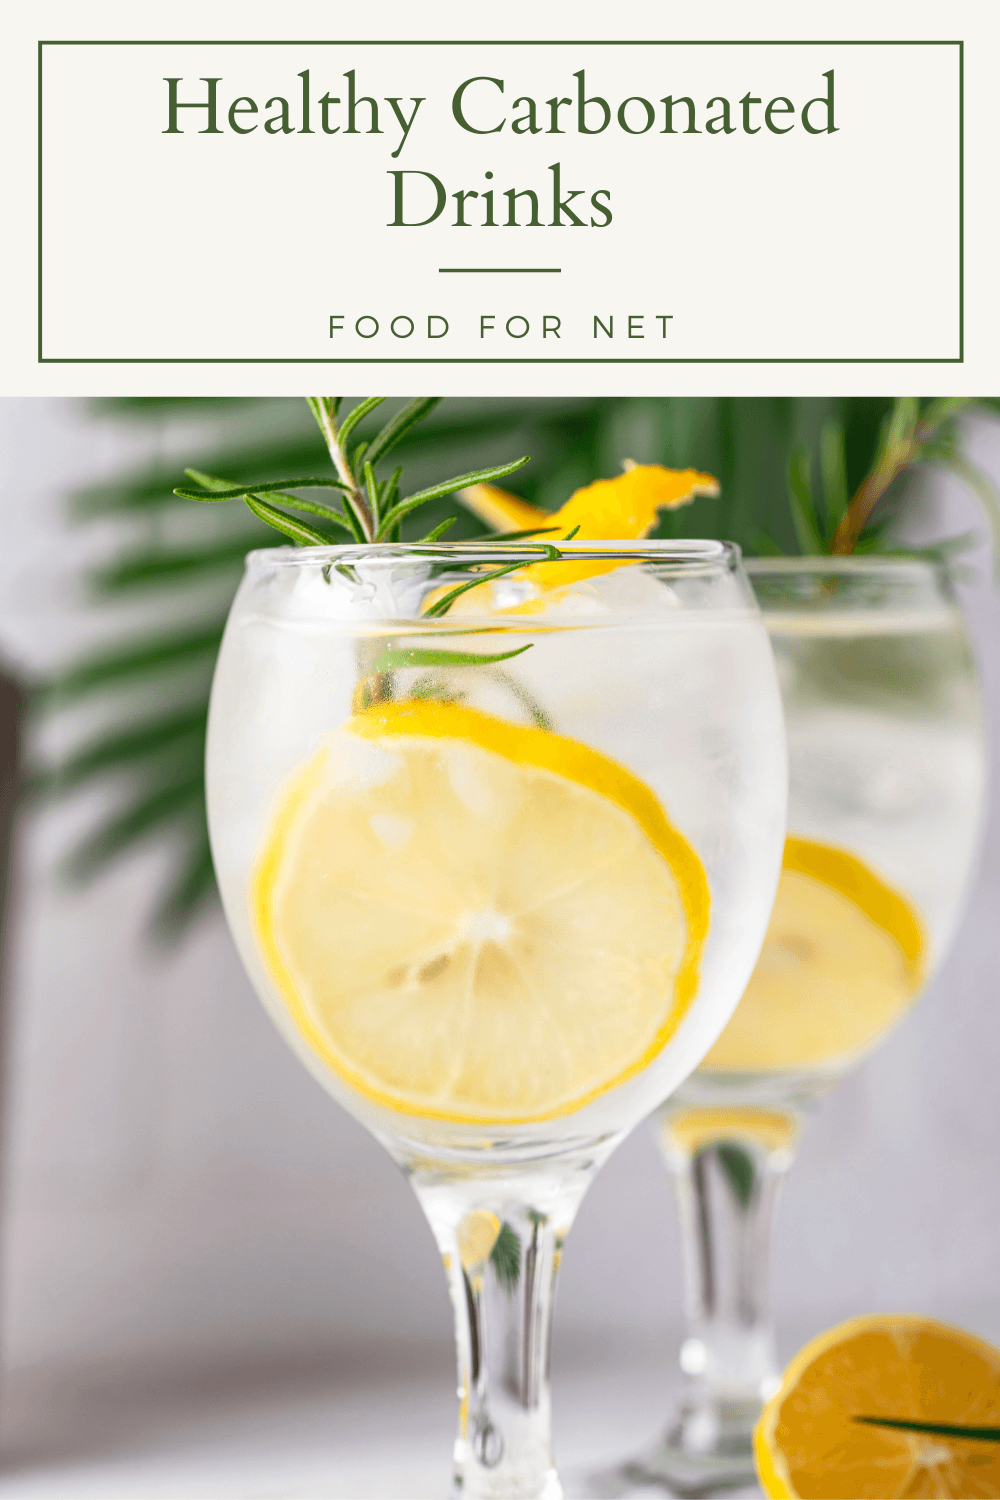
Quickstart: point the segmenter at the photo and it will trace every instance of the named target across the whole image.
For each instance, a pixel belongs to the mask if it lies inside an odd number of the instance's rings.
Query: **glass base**
[[[707,1496],[757,1482],[753,1455],[753,1429],[762,1408],[757,1400],[730,1400],[699,1404],[686,1403],[673,1426],[653,1448],[625,1466],[624,1475],[633,1484],[659,1487],[681,1497]]]

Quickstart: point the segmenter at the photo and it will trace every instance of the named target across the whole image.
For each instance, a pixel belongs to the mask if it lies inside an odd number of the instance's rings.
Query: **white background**
[[[601,137],[465,138],[446,114],[447,84],[471,72],[439,49],[423,49],[423,61],[444,59],[441,88],[407,86],[407,66],[392,57],[399,94],[429,96],[396,167],[421,160],[453,189],[479,182],[489,154],[498,187],[544,179],[549,162],[561,159],[572,183],[611,187],[616,220],[609,230],[405,229],[371,228],[384,214],[389,144],[381,137],[162,136],[162,98],[134,73],[129,112],[103,74],[109,48],[67,50],[57,103],[65,114],[46,251],[50,273],[45,335],[49,351],[133,350],[176,351],[192,337],[231,353],[284,350],[327,356],[329,313],[420,316],[456,308],[455,341],[467,315],[522,313],[534,322],[545,310],[564,315],[565,336],[593,344],[593,312],[643,313],[657,338],[656,312],[673,312],[667,340],[673,350],[713,354],[954,353],[954,205],[953,70],[934,71],[938,49],[841,48],[836,57],[839,133],[833,136],[628,137],[614,128]],[[5,240],[4,391],[12,393],[135,391],[299,393],[316,373],[336,380],[330,365],[37,365],[34,123],[37,38],[53,36],[300,37],[338,35],[509,37],[632,37],[883,38],[966,40],[966,355],[964,364],[485,366],[377,366],[388,394],[408,394],[419,381],[445,392],[671,392],[982,391],[994,383],[998,336],[996,126],[992,102],[998,35],[997,7],[961,0],[947,7],[878,0],[829,6],[721,0],[710,8],[648,3],[618,7],[512,3],[496,15],[447,2],[414,9],[394,2],[352,16],[320,4],[176,3],[168,12],[107,0],[25,7],[8,21],[9,203],[18,232]],[[729,96],[787,91],[796,103],[817,93],[826,49],[747,48],[747,66],[722,49],[685,49],[681,77],[709,79]],[[614,82],[612,61],[560,47],[518,56],[517,83],[544,100],[582,64],[591,88],[615,101],[635,88],[658,99],[648,62]],[[483,306],[484,277],[441,277],[434,268],[484,253],[439,254],[441,245],[507,244],[567,243],[560,277],[504,277]],[[282,48],[238,64],[229,55],[210,70],[253,95],[279,93],[308,62],[315,77],[342,77],[314,50],[285,61]],[[646,207],[635,179],[647,170],[663,188]],[[327,165],[348,156],[365,166],[362,182]],[[367,91],[382,97],[374,69],[353,57]],[[152,72],[191,75],[190,59]],[[88,74],[68,75],[84,50]]]

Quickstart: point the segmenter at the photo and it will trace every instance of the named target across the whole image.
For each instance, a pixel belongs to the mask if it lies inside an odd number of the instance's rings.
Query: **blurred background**
[[[318,1088],[280,1041],[248,987],[215,900],[200,797],[204,709],[217,640],[246,548],[274,538],[240,506],[198,507],[170,496],[186,464],[237,479],[323,472],[323,443],[302,401],[84,401],[0,400],[0,661],[30,695],[24,741],[30,787],[17,830],[4,968],[0,1495],[441,1495],[453,1425],[451,1313],[433,1242],[414,1199],[380,1146]],[[903,546],[949,554],[977,651],[994,739],[1000,704],[1000,597],[992,585],[991,487],[1000,486],[1000,419],[985,405],[957,409],[925,440],[926,403],[748,400],[465,401],[446,400],[401,452],[408,487],[529,452],[533,462],[510,486],[547,509],[628,459],[713,471],[723,493],[672,514],[662,534],[730,536],[750,551],[826,550],[846,498],[883,463],[884,491],[862,545],[891,551]],[[964,923],[950,957],[917,1011],[820,1111],[807,1135],[778,1219],[774,1299],[783,1353],[845,1315],[902,1308],[933,1314],[1000,1338],[998,1125],[997,905],[1000,859],[994,801]],[[667,1410],[681,1329],[679,1238],[664,1172],[642,1127],[614,1155],[585,1202],[564,1259],[556,1328],[556,1444],[571,1481],[652,1439]],[[910,433],[910,459],[890,485],[885,445]],[[422,531],[450,512],[446,502],[417,518]],[[448,539],[478,533],[480,524],[465,514]]]

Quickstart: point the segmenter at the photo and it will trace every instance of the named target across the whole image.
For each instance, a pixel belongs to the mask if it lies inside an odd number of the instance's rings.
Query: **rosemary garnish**
[[[288,513],[292,510],[316,517],[348,534],[360,545],[399,540],[402,520],[422,506],[470,486],[507,477],[529,461],[526,456],[512,462],[466,473],[436,484],[407,497],[400,496],[401,466],[386,479],[378,480],[376,467],[438,403],[441,398],[416,398],[403,407],[371,438],[351,448],[348,441],[358,426],[386,398],[366,397],[337,423],[343,397],[305,398],[325,438],[336,477],[297,477],[244,485],[193,469],[184,470],[198,488],[178,487],[174,491],[179,497],[208,503],[241,498],[254,515],[300,546],[331,546],[335,536]],[[319,504],[288,491],[319,488],[336,491],[339,503]],[[450,517],[418,540],[425,544],[440,539],[457,518]]]
[[[866,1425],[954,1438],[960,1438],[975,1441],[1000,1442],[1000,1427],[994,1426],[985,1427],[967,1426],[954,1424],[860,1415],[851,1418],[854,1422]]]
[[[379,480],[376,467],[434,407],[440,398],[416,398],[403,407],[370,439],[351,446],[350,439],[363,421],[385,398],[366,397],[340,420],[341,397],[305,398],[324,436],[335,473],[327,477],[309,476],[242,484],[192,468],[184,471],[196,487],[176,487],[177,496],[205,503],[241,499],[253,514],[298,546],[330,546],[336,537],[313,522],[315,518],[346,533],[362,546],[400,539],[402,521],[422,506],[468,487],[500,479],[523,467],[528,458],[473,471],[439,482],[405,497],[400,492],[402,468],[398,465],[387,479]],[[512,649],[490,653],[411,646],[385,646],[373,656],[369,647],[359,652],[359,677],[354,702],[364,710],[394,697],[394,672],[414,668],[494,667],[530,651],[531,642]],[[437,598],[423,611],[422,619],[440,621],[462,595],[540,560],[558,561],[563,556],[556,544],[540,539],[559,528],[543,526],[483,539],[483,551],[506,542],[524,543],[520,560],[497,567],[447,554],[429,558],[428,579],[465,574],[464,580]],[[363,582],[352,563],[338,562],[324,565],[321,576],[330,584],[333,570],[356,586]],[[512,683],[533,721],[541,727],[551,727],[544,709]],[[426,532],[414,545],[434,545],[458,519],[453,515]],[[415,693],[441,696],[442,684],[427,676],[419,681]],[[290,492],[321,489],[335,492],[330,504]]]
[[[371,670],[376,673],[405,668],[439,666],[462,666],[497,663],[520,655],[530,648],[531,642],[512,650],[491,654],[416,648],[384,648],[375,659]]]

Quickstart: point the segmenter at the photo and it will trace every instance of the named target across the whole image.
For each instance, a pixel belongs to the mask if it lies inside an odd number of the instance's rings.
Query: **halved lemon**
[[[761,1485],[768,1496],[823,1500],[839,1497],[959,1497],[963,1500],[1000,1496],[1000,1443],[974,1434],[983,1428],[1000,1436],[1000,1350],[964,1331],[920,1316],[893,1314],[855,1318],[809,1342],[788,1366],[777,1394],[766,1405],[755,1431],[755,1453]]]
[[[673,1034],[697,989],[699,961],[709,921],[709,889],[700,859],[668,819],[653,792],[622,766],[580,742],[537,728],[517,726],[460,705],[415,700],[384,703],[354,717],[332,736],[284,793],[252,881],[252,915],[265,960],[293,1020],[312,1049],[350,1086],[374,1102],[407,1114],[455,1121],[514,1123],[568,1114],[646,1067]]]
[[[897,1019],[921,987],[925,945],[922,926],[914,908],[851,853],[822,843],[791,837],[786,842],[777,896],[760,958],[735,1014],[701,1065],[708,1069],[749,1071],[804,1068],[849,1058],[865,1050]]]

